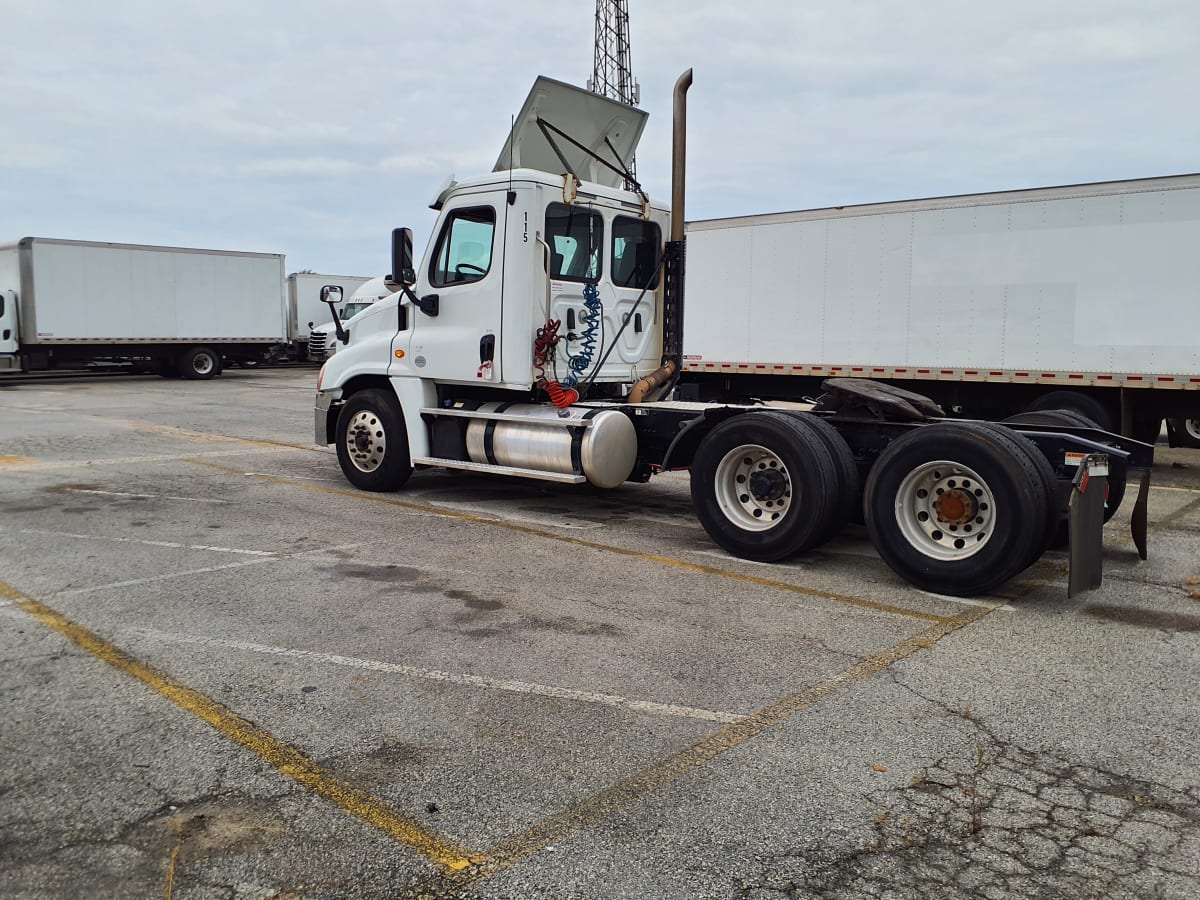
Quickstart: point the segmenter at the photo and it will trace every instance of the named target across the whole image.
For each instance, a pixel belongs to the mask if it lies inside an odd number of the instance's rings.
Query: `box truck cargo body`
[[[344,298],[351,298],[361,286],[371,280],[371,276],[343,276],[304,272],[288,274],[287,279],[288,325],[292,356],[297,359],[323,359],[324,349],[316,356],[309,354],[309,345],[313,330],[329,325],[332,330],[332,317],[329,306],[321,301],[321,288],[327,285],[340,287]],[[322,340],[326,331],[322,329],[320,333]]]
[[[746,396],[778,399],[818,393],[821,379],[839,375],[881,379],[918,391],[965,415],[997,419],[1032,408],[1073,408],[1108,427],[1143,436],[1156,435],[1163,416],[1178,423],[1200,417],[1200,174],[689,222],[685,369],[702,391],[733,388]]]
[[[287,339],[284,297],[284,259],[283,255],[33,238],[25,238],[16,243],[0,246],[0,295],[5,299],[0,315],[0,371],[30,371],[98,361],[139,361],[163,373],[195,378],[208,378],[220,373],[222,359],[258,361]]]

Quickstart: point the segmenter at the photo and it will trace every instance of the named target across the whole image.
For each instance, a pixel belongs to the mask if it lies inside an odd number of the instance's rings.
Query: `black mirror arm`
[[[337,338],[344,345],[348,343],[349,339],[349,332],[343,325],[337,312],[335,306],[336,300],[324,300],[330,308]]]

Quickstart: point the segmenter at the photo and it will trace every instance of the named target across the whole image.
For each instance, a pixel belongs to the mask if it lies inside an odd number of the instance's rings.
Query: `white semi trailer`
[[[324,357],[326,329],[327,324],[331,328],[332,315],[328,306],[321,301],[321,289],[326,286],[336,286],[342,290],[344,296],[350,297],[363,285],[372,280],[369,276],[350,276],[328,275],[309,272],[291,273],[287,276],[286,289],[288,315],[289,355],[293,359],[321,361]],[[318,336],[319,346],[313,346],[313,338]]]
[[[824,378],[844,375],[881,380],[918,391],[960,415],[992,419],[1055,407],[1073,410],[1112,430],[1152,442],[1166,417],[1173,442],[1200,443],[1200,189],[1200,175],[1179,176],[833,208],[693,222],[687,226],[689,256],[686,370],[695,398],[737,395],[771,400],[817,394]]]
[[[1034,421],[1002,425],[946,419],[937,405],[919,395],[863,379],[828,379],[812,411],[734,403],[728,396],[690,402],[669,399],[683,382],[685,299],[695,282],[685,269],[683,199],[685,97],[691,71],[676,84],[672,209],[648,199],[627,169],[645,123],[645,112],[548,79],[538,79],[491,174],[447,186],[432,205],[440,213],[423,260],[415,265],[409,228],[393,233],[391,294],[361,313],[337,336],[343,346],[318,375],[314,420],[316,442],[333,443],[345,478],[363,490],[392,491],[404,486],[416,468],[432,467],[610,487],[670,470],[690,469],[693,504],[700,522],[715,542],[738,557],[776,561],[817,546],[860,513],[882,558],[902,577],[925,590],[965,595],[989,591],[1029,566],[1070,522],[1070,592],[1100,583],[1101,527],[1128,485],[1136,490],[1132,537],[1144,558],[1152,446],[1100,430],[1070,411],[1045,411]],[[746,316],[743,296],[709,308],[714,326]]]
[[[220,374],[223,359],[256,362],[285,342],[287,333],[283,292],[284,260],[283,255],[64,240],[30,237],[0,247],[0,372],[24,372],[102,362],[145,364],[162,374],[202,380]]]

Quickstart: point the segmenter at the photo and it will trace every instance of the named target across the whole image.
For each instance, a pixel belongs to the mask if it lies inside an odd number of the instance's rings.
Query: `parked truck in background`
[[[770,400],[816,396],[831,375],[876,379],[920,392],[961,416],[998,420],[1022,412],[1062,407],[1084,415],[1107,429],[1152,442],[1167,418],[1172,442],[1200,446],[1200,210],[1200,175],[1186,175],[689,222],[687,229],[689,254],[686,369],[695,399],[733,395]]]
[[[333,310],[339,321],[345,323],[380,299],[394,292],[394,288],[387,285],[383,276],[367,279],[340,279],[326,280],[317,286],[318,303],[322,287],[335,286],[342,291],[343,303],[334,305]],[[329,306],[323,304],[324,313],[322,323],[311,328],[307,344],[307,359],[317,362],[323,361],[335,353],[339,344],[337,337],[337,326],[332,320]],[[354,280],[362,281],[349,294],[346,290],[345,283]]]
[[[0,245],[0,372],[25,372],[98,363],[139,364],[163,374],[204,380],[220,373],[223,359],[257,362],[285,342],[288,333],[283,296],[283,255],[26,237],[13,244]]]
[[[330,275],[308,272],[288,274],[286,282],[289,345],[287,354],[291,359],[319,361],[324,358],[324,344],[326,334],[332,332],[330,308],[321,301],[321,288],[328,285],[334,285],[340,288],[346,297],[350,297],[363,285],[372,279],[368,276],[346,276]],[[314,335],[318,336],[318,344],[313,344]],[[329,332],[324,329],[328,324]]]
[[[423,260],[414,260],[409,228],[394,231],[389,293],[343,327],[344,344],[318,374],[314,419],[315,442],[335,445],[340,468],[351,484],[368,491],[392,491],[404,486],[416,468],[430,467],[610,488],[672,470],[690,470],[693,507],[714,542],[739,557],[772,562],[819,546],[860,513],[880,556],[902,577],[922,589],[964,596],[988,591],[1027,568],[1069,524],[1071,592],[1095,587],[1100,581],[1102,520],[1113,513],[1127,485],[1136,492],[1132,538],[1144,559],[1152,447],[1097,428],[1071,411],[1052,410],[1010,425],[948,419],[928,398],[865,379],[827,379],[812,410],[738,402],[745,394],[687,380],[685,330],[703,327],[684,307],[687,294],[704,291],[690,269],[699,253],[684,249],[685,96],[691,71],[677,82],[671,208],[648,198],[628,168],[645,123],[645,112],[547,78],[538,78],[490,175],[448,184],[432,205],[440,213]],[[746,315],[744,295],[708,307],[712,328]],[[744,254],[728,280],[752,282],[758,271]],[[705,401],[673,399],[681,390],[704,391]],[[953,316],[941,324],[949,341],[962,325]]]

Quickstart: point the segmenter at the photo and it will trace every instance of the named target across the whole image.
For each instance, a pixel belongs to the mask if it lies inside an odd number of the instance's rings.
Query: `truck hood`
[[[501,172],[516,168],[527,168],[554,174],[565,174],[563,163],[538,124],[539,117],[596,155],[620,167],[627,167],[634,155],[648,116],[646,112],[592,92],[540,75],[536,80],[492,171]],[[586,151],[555,135],[555,144],[570,167],[581,180],[616,188],[624,183],[623,177],[595,161]],[[606,144],[606,138],[616,152],[617,160]]]

